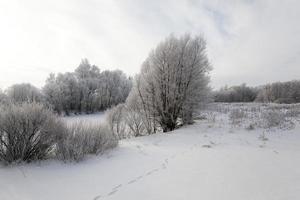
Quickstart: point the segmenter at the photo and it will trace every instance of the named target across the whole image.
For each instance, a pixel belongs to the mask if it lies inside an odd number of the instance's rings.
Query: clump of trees
[[[10,87],[4,92],[0,91],[0,104],[7,104],[10,102],[18,104],[37,102],[43,104],[48,107],[50,107],[59,114],[80,113],[90,113],[98,111],[101,111],[116,105],[125,101],[132,87],[132,79],[128,77],[120,70],[116,70],[110,71],[108,70],[100,72],[100,69],[96,66],[89,63],[87,59],[83,59],[74,72],[60,73],[56,75],[51,73],[46,81],[44,88],[40,89],[28,83],[15,84]]]
[[[6,92],[7,96],[11,101],[15,103],[32,102],[40,102],[40,103],[44,102],[44,97],[42,93],[39,89],[32,85],[28,83],[23,83],[19,84],[15,84],[8,88]]]
[[[132,80],[119,70],[100,72],[98,67],[89,63],[87,59],[83,59],[78,68],[73,72],[69,72],[62,74],[61,73],[57,75],[51,74],[47,80],[45,85],[43,88],[43,92],[48,103],[53,106],[53,109],[59,113],[63,112],[69,114],[70,112],[79,113],[83,112],[90,113],[101,110],[104,110],[125,101],[132,87]]]
[[[172,35],[167,38],[156,47],[149,55],[142,66],[141,72],[135,77],[134,84],[125,105],[118,108],[121,110],[113,110],[116,116],[109,117],[117,121],[110,126],[120,131],[121,122],[116,119],[122,119],[136,136],[154,133],[159,129],[165,132],[173,130],[178,127],[179,123],[184,124],[192,123],[194,115],[201,105],[208,101],[210,92],[209,83],[209,73],[211,69],[206,53],[206,44],[204,39],[199,36],[193,37],[187,34],[178,38]],[[120,114],[122,110],[125,111],[124,117]],[[119,129],[115,125],[119,125]]]
[[[52,112],[69,114],[70,113],[89,113],[106,109],[116,105],[125,101],[132,87],[132,80],[119,70],[101,72],[97,66],[89,64],[88,60],[84,59],[79,66],[74,72],[61,73],[57,75],[51,73],[44,86],[41,90],[30,84],[25,83],[12,85],[4,92],[0,91],[0,162],[8,164],[19,162],[28,162],[45,159],[51,157],[66,161],[80,161],[88,154],[98,154],[109,148],[115,147],[118,143],[118,139],[107,125],[100,124],[93,126],[86,124],[79,124],[68,126],[64,123]]]
[[[281,82],[277,82],[258,87],[249,87],[244,84],[238,86],[228,87],[224,87],[219,90],[214,92],[214,101],[217,102],[254,102],[252,101],[271,103],[269,102],[278,103],[300,103],[300,81],[294,80],[295,81]]]
[[[250,87],[245,84],[241,84],[243,85],[228,87],[226,86],[215,92],[214,93],[214,98],[215,102],[253,102],[256,98],[258,91],[258,89],[251,87]]]
[[[282,82],[277,82],[263,86],[260,90],[257,96],[256,101],[261,102],[265,102],[286,103],[300,103],[300,81],[296,81]]]

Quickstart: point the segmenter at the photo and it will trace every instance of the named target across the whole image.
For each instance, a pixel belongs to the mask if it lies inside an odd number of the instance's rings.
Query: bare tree
[[[193,115],[193,113],[205,98],[203,97],[207,96],[209,90],[208,86],[209,80],[208,74],[211,68],[206,55],[206,44],[203,38],[199,36],[193,37],[188,34],[184,35],[184,36],[177,38],[172,35],[160,44],[151,52],[149,56],[143,64],[141,72],[136,81],[134,90],[136,98],[138,98],[142,108],[149,117],[155,120],[165,132],[175,129],[177,125],[178,119],[182,116]],[[191,119],[187,119],[187,121],[191,121]]]

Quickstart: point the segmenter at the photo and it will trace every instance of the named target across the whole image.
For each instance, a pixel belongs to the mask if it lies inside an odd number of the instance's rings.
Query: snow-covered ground
[[[199,120],[193,125],[182,128],[167,134],[158,134],[142,137],[122,140],[117,148],[97,157],[93,156],[80,163],[74,164],[66,164],[56,161],[51,161],[11,167],[0,167],[0,200],[100,200],[104,199],[133,200],[197,200],[201,199],[210,200],[300,200],[300,125],[296,122],[293,128],[283,130],[278,128],[266,130],[261,128],[250,130],[230,124],[227,113],[208,113],[206,119]]]
[[[101,122],[105,121],[105,112],[100,112],[92,114],[72,115],[64,117],[63,118],[64,121],[69,125],[75,123],[90,123],[92,124]]]

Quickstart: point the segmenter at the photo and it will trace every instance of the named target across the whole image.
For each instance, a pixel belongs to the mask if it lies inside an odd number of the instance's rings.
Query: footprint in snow
[[[101,198],[103,196],[99,195],[93,198],[95,199],[92,200],[97,200]]]
[[[168,163],[168,159],[167,157],[164,161],[167,165]]]
[[[130,181],[126,184],[131,184],[137,181],[136,179]]]
[[[136,179],[138,180],[144,177],[142,176],[138,176]]]
[[[147,176],[152,174],[153,173],[157,172],[158,171],[160,170],[157,168],[155,169],[154,169],[150,171],[147,173],[146,174]]]
[[[112,189],[114,190],[116,190],[121,187],[122,187],[122,184],[120,184],[116,186]]]
[[[106,195],[109,196],[110,196],[116,193],[118,190],[115,190],[111,191],[111,192]]]

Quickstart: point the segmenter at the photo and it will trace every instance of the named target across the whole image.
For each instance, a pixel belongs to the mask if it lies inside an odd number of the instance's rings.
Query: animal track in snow
[[[135,178],[134,180],[130,180],[127,184],[131,184],[137,181]]]
[[[103,197],[100,195],[97,196],[93,198],[93,200],[97,200]]]
[[[168,159],[167,157],[164,161],[167,165],[168,163]]]
[[[118,192],[119,190],[120,189],[125,186],[128,186],[138,181],[146,176],[149,176],[161,170],[162,170],[166,169],[168,164],[169,164],[169,159],[172,159],[178,156],[180,153],[176,153],[178,154],[172,154],[169,158],[165,158],[161,164],[159,168],[156,168],[144,173],[144,175],[139,176],[133,179],[126,182],[126,184],[119,184],[112,188],[110,192],[105,195],[107,197],[111,196]],[[102,195],[98,195],[93,198],[93,200],[98,200],[102,198],[103,197]],[[142,149],[141,146],[135,146],[140,150]],[[181,153],[182,155],[188,152],[186,151],[182,152]]]
[[[118,190],[114,190],[110,192],[106,195],[109,196],[110,196],[116,193]]]
[[[120,184],[116,186],[112,189],[115,190],[119,188],[122,187],[122,184]]]

